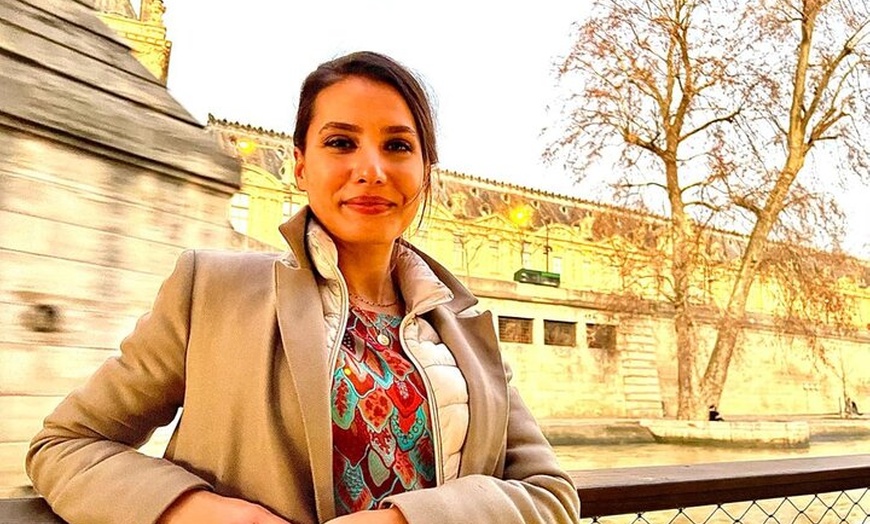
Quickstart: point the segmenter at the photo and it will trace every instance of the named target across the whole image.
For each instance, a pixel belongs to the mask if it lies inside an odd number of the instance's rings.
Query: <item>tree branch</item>
[[[698,127],[680,137],[681,142],[700,132],[701,132],[715,124],[724,122],[733,123],[734,119],[742,112],[742,106],[731,113],[727,115],[710,120]]]

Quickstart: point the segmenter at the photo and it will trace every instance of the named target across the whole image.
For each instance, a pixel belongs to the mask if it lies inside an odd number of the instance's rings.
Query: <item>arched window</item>
[[[231,199],[230,206],[230,222],[233,229],[239,233],[247,235],[249,214],[250,198],[248,194],[242,193],[235,193]]]

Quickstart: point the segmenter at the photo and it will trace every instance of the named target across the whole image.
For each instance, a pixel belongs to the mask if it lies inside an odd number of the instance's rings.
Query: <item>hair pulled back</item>
[[[429,100],[419,80],[408,69],[391,58],[375,52],[362,51],[349,54],[321,64],[306,77],[301,89],[293,137],[295,146],[304,153],[307,145],[306,136],[312,120],[316,98],[322,90],[340,81],[350,77],[360,77],[385,84],[396,90],[404,100],[414,118],[416,129],[422,148],[423,161],[426,168],[426,183],[429,178],[429,168],[438,161],[434,120]]]

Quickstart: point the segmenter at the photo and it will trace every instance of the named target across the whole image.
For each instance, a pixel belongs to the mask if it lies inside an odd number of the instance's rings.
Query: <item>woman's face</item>
[[[295,150],[296,165],[295,172],[298,187],[307,192],[311,209],[338,244],[391,244],[412,222],[420,205],[425,169],[420,142],[412,113],[399,93],[389,86],[362,77],[349,77],[322,90],[315,99],[313,115],[306,137],[306,151]]]

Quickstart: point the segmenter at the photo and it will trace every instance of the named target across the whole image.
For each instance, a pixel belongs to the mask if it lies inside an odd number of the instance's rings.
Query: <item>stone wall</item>
[[[482,296],[480,308],[492,310],[496,317],[531,319],[532,339],[530,343],[502,342],[503,355],[514,371],[513,382],[534,414],[540,418],[570,419],[602,417],[648,418],[675,417],[677,407],[677,362],[672,320],[665,315],[644,315],[598,309],[590,302],[576,297],[559,301],[534,301],[537,286],[491,282],[476,278],[470,284]],[[782,417],[832,415],[841,413],[845,394],[855,399],[860,409],[870,409],[870,373],[864,365],[870,345],[870,339],[858,331],[846,337],[818,339],[811,347],[805,338],[763,327],[745,329],[731,366],[718,410],[726,417]],[[544,340],[544,323],[553,320],[576,324],[577,335],[572,346],[547,345]],[[584,331],[588,325],[614,325],[616,330],[616,345],[610,350],[592,347]],[[704,363],[714,341],[715,332],[712,326],[701,324],[697,334]]]
[[[121,339],[131,330],[137,318],[148,310],[157,290],[182,248],[274,249],[235,233],[229,225],[227,204],[240,183],[239,163],[224,155],[203,128],[130,53],[129,49],[100,21],[84,0],[0,0],[0,207],[0,479],[0,497],[29,484],[23,466],[28,442],[40,427],[42,420],[69,391],[81,384],[107,358],[115,354]]]
[[[0,149],[0,359],[0,474],[0,488],[28,484],[22,470],[27,443],[39,428],[43,417],[70,391],[81,383],[108,357],[116,353],[121,338],[130,332],[137,318],[147,311],[162,280],[169,274],[178,255],[184,247],[251,248],[251,241],[233,232],[227,222],[228,191],[219,190],[76,149],[51,140],[4,128]]]

